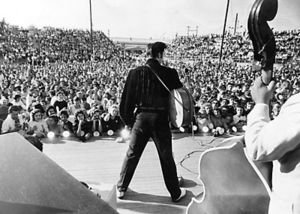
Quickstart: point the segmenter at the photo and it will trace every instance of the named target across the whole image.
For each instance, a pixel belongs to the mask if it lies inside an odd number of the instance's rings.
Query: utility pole
[[[220,68],[222,57],[222,53],[224,40],[226,29],[226,27],[228,12],[230,0],[227,0],[227,5],[225,14],[225,18],[223,27],[223,31],[221,45],[219,59],[219,68]]]
[[[198,33],[198,26],[197,26],[193,29],[189,26],[187,26],[187,35],[189,38],[190,32],[194,33],[192,32],[195,32],[195,34],[191,34],[192,35],[196,35],[197,37]]]
[[[236,30],[238,21],[238,13],[236,13],[236,16],[234,28],[234,36],[236,34]]]
[[[91,47],[90,54],[91,54],[90,61],[90,71],[92,74],[93,68],[93,66],[92,61],[94,57],[93,38],[93,31],[92,16],[92,5],[91,0],[89,0],[90,12],[90,36],[91,44],[89,45],[91,45],[90,49]]]

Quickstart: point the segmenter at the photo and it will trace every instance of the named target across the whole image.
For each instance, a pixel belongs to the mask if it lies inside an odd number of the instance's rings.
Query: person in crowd
[[[236,109],[236,113],[233,117],[233,120],[231,124],[232,130],[235,132],[241,132],[246,131],[242,128],[245,127],[247,124],[247,118],[244,114],[244,108],[241,106],[237,106]],[[236,130],[233,130],[234,129]]]
[[[75,117],[75,121],[73,125],[73,130],[75,135],[80,141],[85,142],[91,138],[92,136],[92,124],[91,122],[87,120],[85,112],[82,110],[80,110],[76,112]]]
[[[220,107],[220,102],[217,100],[215,99],[211,101],[211,105],[212,109],[213,110]]]
[[[55,108],[58,116],[59,114],[60,116],[61,111],[65,110],[66,112],[68,109],[68,104],[66,100],[65,99],[65,95],[63,91],[61,90],[57,92],[57,99],[54,103],[53,105]]]
[[[231,107],[233,106],[226,105],[222,105],[220,108],[221,111],[221,115],[227,125],[228,130],[232,130],[230,129],[231,127],[230,125],[233,121],[233,117],[234,113],[235,113],[233,108]]]
[[[198,114],[196,114],[196,120],[198,127],[199,132],[202,133],[206,133],[210,132],[213,127],[206,110],[205,110],[204,106],[200,106],[200,108]]]
[[[28,94],[26,96],[26,110],[32,110],[32,103],[36,103],[34,102],[38,101],[38,92],[36,88],[35,87],[31,87],[33,88],[30,88]]]
[[[207,115],[209,120],[210,120],[210,118],[212,114],[212,107],[211,103],[207,102],[205,103],[204,103],[203,107]]]
[[[34,135],[39,138],[45,138],[47,135],[49,131],[48,126],[46,122],[43,118],[43,114],[40,109],[34,109],[31,113],[31,119],[28,124],[29,128],[29,130],[32,130]]]
[[[279,114],[281,108],[281,104],[279,102],[275,102],[272,106],[271,114],[271,118],[272,120],[276,118],[274,117],[277,117]]]
[[[77,96],[76,95],[73,99],[73,104],[69,106],[69,109],[70,115],[75,115],[75,114],[78,110],[82,109],[81,101],[79,97]]]
[[[69,132],[70,136],[71,135],[75,134],[73,132],[73,125],[71,121],[70,123],[69,119],[68,121],[69,115],[67,111],[61,111],[59,124],[57,125],[59,125],[61,129],[60,134],[61,134],[65,131]]]
[[[117,184],[117,195],[119,199],[123,199],[134,173],[143,151],[151,136],[157,148],[163,173],[164,180],[167,188],[171,196],[172,201],[177,202],[181,200],[186,194],[186,190],[179,187],[176,165],[173,158],[172,147],[172,139],[169,125],[168,108],[168,99],[169,93],[164,87],[156,78],[154,71],[161,78],[170,90],[182,87],[183,86],[179,79],[177,71],[163,65],[164,51],[167,47],[165,43],[157,42],[151,46],[151,58],[147,60],[145,67],[138,67],[129,71],[124,88],[120,105],[120,114],[127,126],[132,127],[131,137],[129,143],[129,147],[127,152],[121,169],[120,178]]]
[[[46,116],[45,120],[49,130],[49,132],[53,132],[55,136],[59,136],[60,130],[60,128],[58,124],[59,120],[59,116],[58,118],[55,107],[50,105],[47,109],[46,112]]]
[[[59,98],[58,97],[55,92],[54,90],[50,90],[49,94],[50,96],[50,105],[54,105],[55,101]]]
[[[2,121],[1,123],[2,125],[2,123],[6,118],[8,114],[9,104],[8,106],[8,101],[7,99],[3,99],[2,104],[0,104],[0,121]],[[0,127],[1,129],[1,126]]]
[[[215,108],[214,110],[213,108],[213,113],[211,117],[210,118],[210,122],[212,123],[213,129],[212,127],[212,131],[214,135],[214,136],[218,136],[222,135],[227,131],[229,130],[229,127],[227,123],[226,122],[225,118],[222,117],[221,110],[220,108]]]
[[[24,111],[26,110],[26,106],[25,105],[21,99],[21,95],[20,94],[16,94],[14,97],[12,102],[11,103],[12,105],[19,106],[20,110],[20,111]]]
[[[57,113],[55,107],[50,105],[50,107],[49,105],[47,109],[46,110],[46,117],[53,116],[53,115],[57,115]]]
[[[110,130],[114,133],[116,133],[123,129],[125,125],[124,124],[121,118],[118,114],[119,113],[117,105],[113,105],[109,107],[108,113],[106,113],[103,117],[104,131],[107,132]]]
[[[1,129],[1,134],[4,134],[13,132],[17,132],[23,136],[29,142],[39,150],[41,151],[43,150],[43,146],[42,142],[38,139],[38,137],[33,135],[29,132],[27,132],[26,128],[27,128],[24,123],[24,121],[22,121],[19,113],[20,111],[18,106],[10,106],[8,112],[9,113],[5,120],[3,122]]]
[[[90,89],[89,91],[88,89],[87,96],[87,100],[86,100],[89,105],[92,106],[92,105],[95,101],[94,96],[95,95],[94,90]]]
[[[60,136],[61,129],[59,125],[59,117],[57,115],[51,114],[53,115],[48,116],[45,120],[47,124],[49,132],[53,133],[55,137],[56,136]]]
[[[91,112],[91,117],[92,127],[93,135],[94,137],[98,137],[103,135],[105,130],[104,129],[105,125],[104,124],[103,116],[102,115],[102,111],[99,109],[94,109],[92,113]]]
[[[247,101],[245,106],[244,109],[244,114],[247,116],[253,108],[254,106],[254,104],[252,100],[251,101]]]
[[[83,95],[82,100],[81,107],[84,111],[87,117],[88,114],[87,113],[91,108],[90,104],[87,102],[87,98],[84,96]]]

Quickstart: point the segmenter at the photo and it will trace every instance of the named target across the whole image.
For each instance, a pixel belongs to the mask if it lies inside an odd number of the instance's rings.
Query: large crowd
[[[124,125],[118,113],[120,99],[128,71],[134,66],[141,65],[145,60],[145,53],[137,58],[118,47],[102,32],[96,30],[93,34],[93,47],[91,48],[91,39],[89,31],[51,28],[36,29],[36,28],[25,29],[0,22],[0,88],[1,92],[0,105],[0,125],[7,118],[9,106],[18,106],[20,114],[20,119],[26,122],[26,131],[41,138],[48,136],[49,132],[53,133],[58,136],[67,131],[83,142],[92,137],[104,135],[113,135],[123,129]],[[250,91],[250,86],[258,72],[252,67],[252,45],[247,35],[236,35],[226,34],[221,65],[218,61],[221,35],[177,37],[169,45],[166,64],[171,67],[176,68],[184,85],[190,92],[194,100],[195,112],[194,127],[186,127],[198,132],[209,132],[219,136],[225,133],[240,132],[245,130],[247,122],[247,115],[253,106]],[[277,54],[274,75],[277,81],[277,85],[270,114],[272,118],[277,117],[281,106],[289,96],[300,91],[300,63],[299,59],[300,35],[300,30],[275,32],[277,44]],[[2,133],[9,132],[2,125]]]

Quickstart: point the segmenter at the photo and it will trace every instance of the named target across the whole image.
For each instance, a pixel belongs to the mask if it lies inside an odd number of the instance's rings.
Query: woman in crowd
[[[34,109],[31,113],[31,121],[29,121],[28,126],[29,126],[29,130],[31,130],[33,131],[33,135],[37,136],[39,138],[44,138],[46,137],[48,132],[49,132],[48,126],[46,122],[43,118],[43,115],[40,109]]]
[[[66,111],[61,111],[59,124],[58,125],[60,126],[61,130],[61,134],[65,131],[69,132],[70,135],[73,135],[73,124],[68,120],[69,116],[68,112]]]

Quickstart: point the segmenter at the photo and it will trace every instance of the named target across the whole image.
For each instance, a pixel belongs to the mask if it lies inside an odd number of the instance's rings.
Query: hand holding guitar
[[[259,103],[269,104],[273,96],[273,93],[275,89],[275,81],[273,80],[267,85],[264,84],[262,78],[258,77],[251,88],[251,94],[252,98],[256,104]]]

